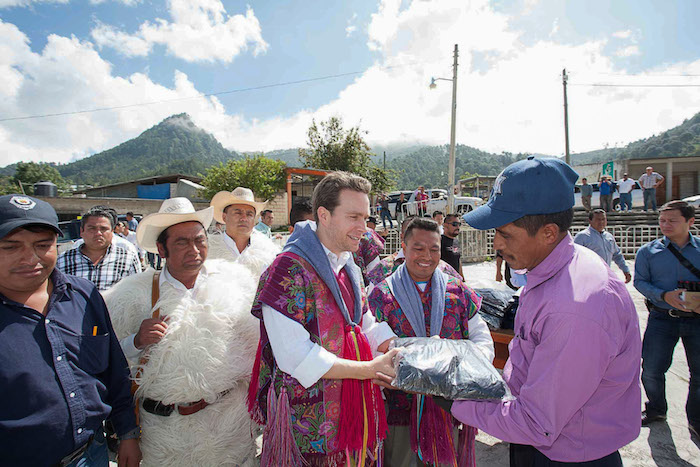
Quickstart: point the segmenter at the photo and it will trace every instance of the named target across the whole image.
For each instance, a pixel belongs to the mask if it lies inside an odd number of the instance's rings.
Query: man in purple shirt
[[[641,344],[638,320],[632,300],[623,283],[592,251],[575,244],[568,232],[573,217],[574,185],[578,177],[570,167],[558,159],[529,157],[506,168],[496,179],[489,203],[463,216],[466,222],[479,230],[496,228],[494,247],[513,268],[527,270],[527,283],[521,295],[515,322],[515,336],[510,345],[510,357],[504,368],[504,377],[515,399],[507,401],[455,401],[450,410],[457,419],[510,443],[510,466],[550,466],[555,465],[622,466],[619,450],[639,435],[641,402],[640,373]]]

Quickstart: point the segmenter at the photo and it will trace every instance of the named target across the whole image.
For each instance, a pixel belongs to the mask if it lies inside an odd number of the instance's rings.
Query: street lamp
[[[451,81],[453,86],[452,93],[451,131],[450,142],[449,173],[448,176],[448,205],[446,210],[448,214],[452,213],[454,206],[455,169],[456,162],[455,157],[456,125],[456,103],[457,81],[458,59],[458,45],[455,43],[454,50],[453,79],[441,78],[431,78],[430,89],[435,89],[437,85],[436,81],[440,80]]]

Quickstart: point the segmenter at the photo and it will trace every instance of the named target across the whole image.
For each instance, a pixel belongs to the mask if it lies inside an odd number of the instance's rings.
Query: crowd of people
[[[687,406],[688,428],[696,437],[700,428],[700,308],[694,309],[679,281],[700,282],[700,243],[690,232],[695,218],[694,208],[679,200],[660,207],[660,227],[664,236],[640,248],[635,262],[634,285],[648,300],[649,319],[642,344],[637,313],[623,281],[609,267],[614,260],[629,283],[633,277],[606,225],[605,208],[591,210],[589,228],[571,238],[576,172],[560,160],[531,157],[507,167],[497,179],[488,203],[462,216],[437,212],[399,219],[401,249],[384,256],[384,238],[375,231],[377,219],[369,217],[371,184],[363,177],[343,172],[330,173],[317,184],[311,200],[294,203],[290,213],[290,235],[282,250],[272,239],[273,212],[245,186],[215,194],[208,209],[196,210],[187,198],[166,199],[158,211],[137,221],[131,212],[124,223],[110,207],[96,206],[81,217],[81,241],[58,257],[55,239],[60,232],[56,211],[44,201],[20,194],[0,196],[0,374],[6,394],[0,402],[0,447],[5,465],[107,466],[110,432],[119,465],[341,466],[474,465],[477,429],[510,443],[511,466],[622,466],[619,450],[638,436],[641,426],[666,419],[665,379],[677,341],[684,341],[691,377]],[[470,287],[462,269],[459,233],[463,221],[477,229],[495,229],[494,249],[521,291],[509,356],[502,375],[513,396],[502,400],[452,400],[399,391],[393,385],[399,349],[392,346],[396,338],[417,337],[469,340],[489,362],[495,357],[491,332],[479,314],[482,297]],[[393,226],[385,196],[379,196],[381,221]],[[147,255],[164,259],[161,269],[148,267]],[[642,414],[640,376],[649,401]],[[659,183],[652,170],[640,185]]]
[[[659,185],[664,181],[664,177],[653,170],[653,167],[649,166],[637,181],[631,178],[625,172],[622,179],[613,182],[612,177],[605,175],[601,176],[598,187],[599,195],[599,208],[605,212],[610,212],[614,210],[613,201],[613,196],[616,189],[619,194],[619,203],[621,212],[628,212],[633,209],[632,198],[632,192],[636,187],[637,182],[642,190],[643,194],[643,209],[646,213],[650,208],[653,212],[657,212],[656,190]],[[589,184],[587,178],[581,178],[582,183],[579,187],[581,195],[581,201],[585,210],[590,212],[593,208],[592,206],[593,186]]]

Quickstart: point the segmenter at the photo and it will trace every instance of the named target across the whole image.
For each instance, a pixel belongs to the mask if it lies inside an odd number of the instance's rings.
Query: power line
[[[183,101],[252,91],[319,81],[357,75],[364,73],[368,70],[363,70],[318,77],[257,86],[203,94],[195,96],[166,99],[154,101],[129,104],[119,106],[103,107],[83,110],[24,116],[16,117],[0,118],[0,122],[16,121],[70,115],[74,115],[104,111],[117,110],[128,108]],[[381,67],[378,69],[387,70],[415,65],[420,62],[412,62],[407,64]]]
[[[569,83],[570,86],[591,87],[633,87],[637,88],[648,87],[671,88],[694,87],[700,87],[700,84],[623,84],[601,83]]]

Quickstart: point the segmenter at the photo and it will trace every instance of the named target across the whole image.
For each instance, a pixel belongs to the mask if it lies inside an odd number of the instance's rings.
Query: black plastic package
[[[412,337],[393,340],[392,346],[401,349],[395,361],[396,376],[392,384],[400,390],[444,397],[451,400],[498,400],[511,396],[506,384],[494,366],[490,363],[473,342],[466,340],[458,340]]]
[[[503,328],[503,322],[509,302],[513,296],[512,290],[505,290],[494,288],[479,288],[474,290],[482,297],[482,301],[479,313],[482,318],[492,330]]]

